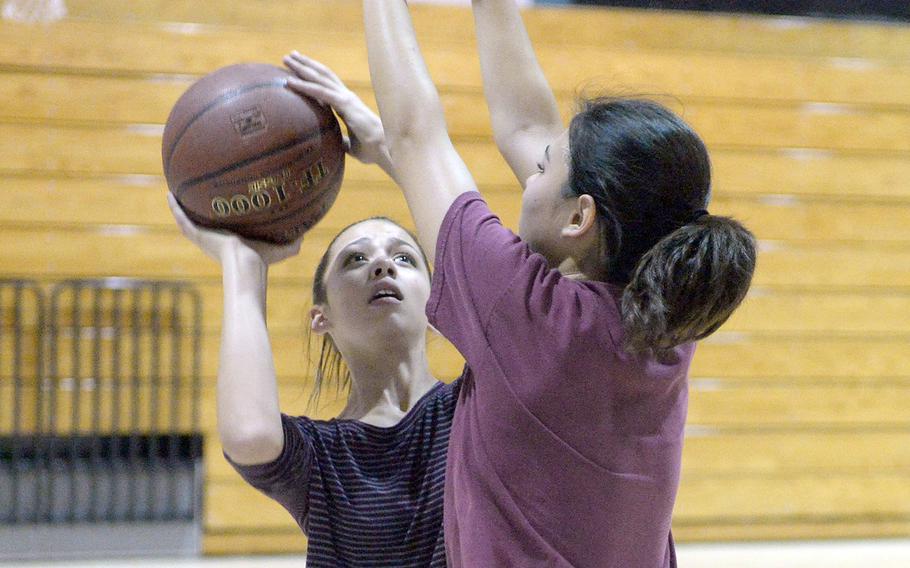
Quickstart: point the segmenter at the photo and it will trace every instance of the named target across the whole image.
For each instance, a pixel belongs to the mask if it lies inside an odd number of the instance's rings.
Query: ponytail
[[[728,318],[745,297],[750,285],[756,262],[756,245],[754,235],[740,223],[730,218],[705,214],[665,236],[641,257],[620,299],[627,350],[634,352],[650,352],[661,354],[681,344],[701,339],[716,331]]]
[[[756,263],[755,237],[742,224],[730,218],[710,215],[705,209],[710,202],[711,168],[706,146],[694,130],[670,110],[649,100],[604,98],[583,101],[569,128],[570,170],[566,196],[590,195],[597,205],[603,238],[604,280],[624,289],[621,304],[626,347],[630,352],[648,352],[659,356],[676,346],[706,337],[719,328],[745,298]]]

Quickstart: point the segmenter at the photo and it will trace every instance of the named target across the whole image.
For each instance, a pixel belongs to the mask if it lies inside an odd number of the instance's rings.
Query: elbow
[[[280,423],[278,428],[241,428],[237,427],[225,428],[219,428],[219,436],[224,452],[234,461],[243,465],[248,465],[266,463],[273,461],[279,457],[284,446],[284,433]]]
[[[398,121],[394,124],[384,125],[386,142],[391,151],[395,148],[407,145],[413,141],[419,138],[421,134],[418,121],[409,119],[408,120]]]
[[[443,107],[434,86],[429,84],[413,90],[409,96],[402,98],[394,110],[389,113],[382,113],[383,128],[386,140],[390,148],[397,146],[406,146],[410,144],[422,142],[441,133],[447,133]]]

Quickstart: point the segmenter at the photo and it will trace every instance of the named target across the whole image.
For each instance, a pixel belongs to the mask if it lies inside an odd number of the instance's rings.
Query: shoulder
[[[339,438],[343,436],[343,430],[352,426],[343,423],[349,422],[335,419],[323,420],[314,419],[307,416],[296,416],[284,415],[283,419],[287,429],[292,429],[308,440],[318,454],[320,449],[329,450],[333,447]]]
[[[440,415],[444,415],[451,416],[454,412],[454,408],[457,401],[462,379],[461,377],[449,382],[441,382],[432,389],[419,404],[418,412],[426,418],[434,419]]]

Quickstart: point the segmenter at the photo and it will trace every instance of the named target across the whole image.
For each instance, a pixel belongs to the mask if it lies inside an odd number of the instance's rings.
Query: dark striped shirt
[[[307,567],[312,568],[365,567],[445,567],[446,563],[442,528],[445,464],[450,428],[461,380],[449,384],[438,384],[419,400],[398,424],[387,428],[373,426],[354,420],[335,419],[327,421],[281,415],[286,439],[283,453],[272,463],[250,466],[232,464],[246,481],[285,507],[308,536]]]

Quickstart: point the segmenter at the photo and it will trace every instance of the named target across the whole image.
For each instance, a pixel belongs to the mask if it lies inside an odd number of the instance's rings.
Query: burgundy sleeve
[[[301,525],[308,511],[308,491],[314,453],[312,442],[298,423],[299,419],[282,414],[282,422],[284,433],[284,446],[281,454],[273,461],[265,464],[247,465],[239,465],[224,454],[227,460],[241,476],[246,481],[255,488],[284,506]]]
[[[546,271],[546,263],[542,256],[533,253],[521,239],[502,224],[499,218],[493,214],[479,193],[468,191],[455,200],[444,218],[438,237],[431,297],[427,306],[427,313],[430,323],[452,342],[471,365],[472,358],[480,354],[479,348],[486,345],[485,333],[490,314],[498,301],[518,275]]]

